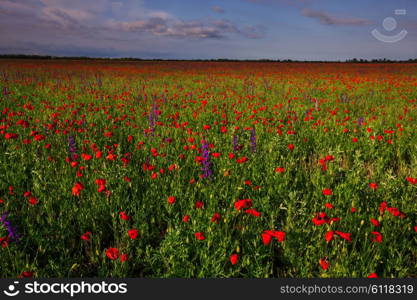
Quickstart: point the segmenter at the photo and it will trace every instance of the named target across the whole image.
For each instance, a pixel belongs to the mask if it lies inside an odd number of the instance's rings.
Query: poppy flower
[[[240,210],[244,208],[248,208],[252,206],[252,200],[250,199],[241,199],[243,200],[239,200],[235,202],[234,206],[236,210]]]
[[[81,156],[83,160],[88,161],[92,159],[92,155],[87,155],[89,154],[82,153]]]
[[[417,178],[415,178],[407,177],[406,179],[409,183],[413,185],[417,184]]]
[[[239,259],[238,254],[232,254],[230,257],[230,261],[232,265],[235,265],[238,261]]]
[[[379,278],[377,274],[376,273],[373,273],[369,274],[367,278]]]
[[[131,217],[127,215],[125,211],[123,211],[119,213],[120,218],[123,220],[128,221]]]
[[[374,183],[370,183],[369,186],[371,189],[376,190],[378,188],[378,184],[373,182]]]
[[[205,237],[203,232],[196,232],[195,234],[195,238],[198,240],[205,240]]]
[[[329,266],[329,264],[327,260],[325,259],[320,259],[319,262],[320,265],[323,270],[327,270]]]
[[[182,220],[184,223],[188,223],[188,222],[190,218],[190,216],[189,215],[185,215],[182,219]]]
[[[131,239],[136,239],[138,235],[138,230],[136,229],[130,229],[129,231],[128,229],[128,234]]]
[[[33,277],[34,273],[34,272],[27,271],[23,271],[18,277],[19,278],[29,278]]]
[[[246,212],[244,213],[249,214],[256,217],[260,217],[261,215],[261,213],[254,209],[248,209],[244,211]]]
[[[313,224],[317,226],[320,226],[327,223],[330,223],[331,219],[329,218],[325,212],[320,212],[322,213],[318,213],[312,220]]]
[[[111,247],[113,248],[108,248],[106,251],[106,255],[109,259],[114,260],[116,260],[119,256],[119,250],[116,248]]]
[[[370,221],[375,227],[378,227],[380,224],[378,220],[371,218]]]
[[[264,232],[261,236],[262,236],[262,240],[264,245],[269,245],[272,239],[272,237],[269,233]]]
[[[29,198],[28,202],[32,205],[36,205],[38,203],[38,199],[37,198],[32,196],[32,197]]]
[[[81,192],[84,188],[83,184],[81,182],[76,182],[74,185],[73,189],[72,187],[72,194],[75,196],[79,196]]]
[[[175,203],[176,199],[174,196],[169,196],[168,199],[168,203],[172,205],[173,204]]]
[[[120,262],[124,262],[128,260],[128,254],[122,254],[120,257]]]
[[[331,203],[327,203],[326,202],[325,207],[329,209],[333,209],[334,207]]]
[[[290,151],[293,151],[295,147],[293,144],[288,144],[288,146],[287,146]]]
[[[322,190],[322,194],[326,196],[329,196],[333,194],[332,190],[327,188],[326,188]]]
[[[281,167],[277,167],[275,170],[276,173],[284,173],[285,172],[285,168]]]
[[[383,239],[383,237],[381,233],[375,231],[370,233],[373,235],[374,235],[374,237],[372,241],[374,242],[381,243]]]
[[[334,231],[328,231],[327,233],[326,231],[325,238],[325,239],[327,243],[331,241],[333,239],[334,235]]]
[[[202,201],[197,201],[195,204],[195,208],[199,209],[202,208],[203,208],[204,204]]]
[[[218,213],[214,213],[211,219],[211,222],[215,223],[213,222],[219,223],[220,219],[221,219],[221,215]]]
[[[248,160],[248,158],[244,156],[245,157],[238,158],[237,157],[236,162],[240,164],[243,163],[247,162]]]
[[[350,233],[346,233],[338,231],[336,231],[334,232],[342,238],[350,242],[352,241],[351,239],[351,235]]]
[[[87,240],[86,241],[90,240],[91,234],[91,232],[84,232],[86,233],[82,234],[80,238],[83,240]]]
[[[262,234],[262,238],[264,245],[268,245],[271,241],[272,237],[275,237],[279,242],[283,242],[285,239],[286,233],[282,231],[272,230],[265,230]]]

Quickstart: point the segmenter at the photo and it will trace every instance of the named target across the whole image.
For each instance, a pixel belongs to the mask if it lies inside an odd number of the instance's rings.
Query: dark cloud
[[[312,10],[306,8],[302,10],[302,15],[311,18],[318,20],[321,24],[330,25],[358,26],[362,26],[371,24],[370,20],[352,17],[338,17],[322,11]]]

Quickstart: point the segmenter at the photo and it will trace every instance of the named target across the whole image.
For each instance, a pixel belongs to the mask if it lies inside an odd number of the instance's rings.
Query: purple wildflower
[[[6,96],[8,95],[8,91],[7,87],[4,87],[3,90],[3,95]]]
[[[238,149],[238,138],[236,134],[234,135],[233,136],[233,150],[235,153]]]
[[[254,126],[251,131],[251,138],[250,136],[251,148],[252,152],[256,152],[256,132]]]
[[[77,149],[76,148],[76,142],[74,137],[73,136],[69,136],[68,141],[70,155],[72,160],[76,160],[77,155],[76,154]]]
[[[364,117],[360,117],[357,122],[358,126],[361,127],[363,125],[364,121]]]
[[[9,214],[9,212],[7,211],[3,213],[0,218],[0,221],[5,229],[8,231],[8,237],[9,237],[11,242],[13,242],[18,243],[20,238],[20,237],[16,229],[16,228],[11,225],[10,221],[6,220]]]
[[[203,167],[202,169],[203,173],[203,178],[207,178],[211,176],[213,172],[211,168],[210,154],[209,145],[205,140],[203,140],[202,151],[202,155],[203,159],[202,163]]]

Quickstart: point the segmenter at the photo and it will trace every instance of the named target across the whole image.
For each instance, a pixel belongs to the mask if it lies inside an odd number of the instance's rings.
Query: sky
[[[417,0],[204,0],[0,0],[0,54],[31,54],[60,56],[121,57],[132,57],[148,59],[272,59],[313,60],[343,60],[355,58],[404,60],[417,57]]]

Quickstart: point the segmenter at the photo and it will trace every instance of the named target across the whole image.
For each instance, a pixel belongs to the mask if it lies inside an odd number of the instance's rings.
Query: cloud
[[[325,12],[305,8],[301,11],[302,15],[310,18],[318,20],[321,24],[327,25],[346,26],[363,26],[371,24],[370,20],[360,18],[350,17],[341,17],[335,16]]]
[[[89,33],[100,39],[101,34],[107,35],[112,34],[116,37],[122,33],[143,34],[161,37],[203,39],[217,39],[230,37],[235,35],[247,38],[261,38],[264,32],[256,26],[248,25],[239,26],[230,21],[217,19],[209,20],[183,20],[165,11],[144,8],[144,0],[128,0],[124,1],[100,0],[91,1],[85,0],[37,0],[38,6],[30,5],[36,1],[22,0],[19,4],[8,0],[1,0],[0,5],[0,14],[5,16],[9,20],[3,20],[5,26],[11,23],[6,21],[19,22],[12,19],[25,13],[26,17],[21,21],[27,26],[39,28],[52,27],[57,33],[61,30],[67,34],[85,36]],[[218,12],[223,11],[219,6],[212,7]],[[0,19],[0,27],[2,22]]]
[[[213,6],[212,9],[214,12],[219,13],[224,13],[225,11],[222,7],[215,5],[217,6]]]
[[[148,33],[157,36],[162,36],[178,38],[211,39],[218,39],[225,38],[230,34],[236,34],[248,38],[254,39],[263,37],[264,32],[262,29],[255,26],[247,26],[240,28],[230,21],[226,20],[219,20],[203,21],[199,20],[191,21],[186,21],[170,17],[153,17],[147,19],[128,22],[120,22],[110,21],[108,24],[109,28],[126,32],[141,33]]]

